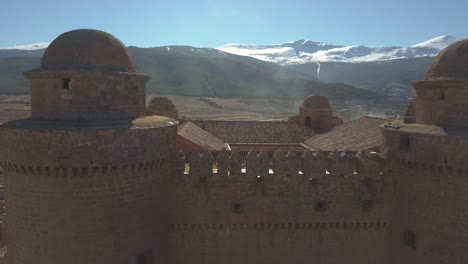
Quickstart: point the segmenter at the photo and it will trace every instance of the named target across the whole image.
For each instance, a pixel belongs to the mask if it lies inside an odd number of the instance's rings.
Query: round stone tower
[[[174,104],[169,98],[156,96],[156,97],[152,98],[150,101],[148,105],[148,109],[152,111],[154,114],[164,116],[175,119],[178,119],[178,111]]]
[[[413,82],[417,95],[415,103],[415,111],[417,122],[421,124],[433,125],[454,126],[459,127],[461,126],[468,127],[468,39],[451,45],[442,51],[434,60],[428,71],[424,80]]]
[[[468,39],[448,46],[435,58],[424,80],[413,83],[418,95],[415,99],[415,120],[396,121],[382,125],[383,138],[382,149],[386,156],[386,174],[394,178],[394,218],[392,228],[390,263],[468,263],[467,241],[468,229],[464,228],[467,224],[468,206],[468,164],[468,81]],[[411,106],[408,112],[412,112]]]
[[[302,105],[299,110],[299,115],[297,119],[300,124],[306,127],[312,128],[320,132],[326,132],[332,129],[332,128],[343,124],[343,120],[338,117],[333,115],[333,110],[327,98],[323,96],[317,95],[311,95],[305,99]]]
[[[0,161],[4,170],[6,191],[8,260],[10,264],[29,263],[44,264],[127,263],[149,264],[164,260],[164,220],[165,202],[164,186],[170,175],[171,167],[170,159],[175,150],[176,127],[177,121],[164,117],[149,114],[146,107],[145,86],[150,77],[136,72],[135,64],[126,47],[112,35],[96,30],[74,30],[63,34],[53,41],[44,54],[40,68],[24,73],[31,81],[32,118],[4,123],[0,130]]]

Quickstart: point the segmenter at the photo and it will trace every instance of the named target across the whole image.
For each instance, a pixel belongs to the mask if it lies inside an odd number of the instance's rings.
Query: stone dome
[[[53,41],[46,50],[41,61],[41,68],[46,69],[79,69],[96,70],[94,69],[126,72],[136,72],[136,67],[133,59],[124,44],[119,40],[113,36],[105,32],[96,30],[86,29],[80,29],[67,32],[62,34]]]
[[[175,106],[171,100],[166,97],[155,97],[151,99],[148,105],[148,109],[153,110],[174,110],[175,108]]]
[[[311,108],[312,109],[316,109],[331,108],[331,107],[327,98],[323,96],[317,95],[312,95],[305,99],[305,100],[303,103],[303,107]]]
[[[455,43],[442,50],[438,55],[433,61],[426,75],[426,79],[439,78],[468,79],[468,39],[466,39]]]

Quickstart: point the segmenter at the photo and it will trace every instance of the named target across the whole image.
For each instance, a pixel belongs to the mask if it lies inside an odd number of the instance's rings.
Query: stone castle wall
[[[81,264],[86,263],[137,263],[138,258],[152,258],[156,261],[165,261],[164,256],[166,240],[164,217],[167,206],[164,197],[167,196],[164,186],[172,171],[172,151],[175,147],[175,126],[148,129],[124,129],[80,131],[11,129],[7,128],[0,130],[0,146],[9,152],[3,151],[0,158],[5,174],[7,218],[8,263],[36,263],[40,264],[61,263]]]
[[[392,174],[395,184],[395,200],[393,221],[392,246],[390,253],[392,263],[468,263],[467,247],[468,227],[468,193],[468,166],[466,162],[468,158],[468,140],[464,137],[454,136],[450,137],[416,133],[409,133],[391,129],[383,129],[385,141],[382,147],[386,151],[388,173]],[[400,143],[404,141],[410,144]]]
[[[451,126],[464,127],[468,127],[468,91],[466,88],[468,84],[467,80],[440,79],[436,81],[432,80],[417,81],[413,83],[418,95],[415,100],[415,113],[418,124],[430,124]]]
[[[26,74],[31,80],[31,93],[32,117],[42,119],[79,120],[101,120],[116,119],[135,118],[145,115],[146,111],[145,102],[146,98],[145,89],[145,84],[149,77],[138,74],[95,72],[75,72],[71,71],[49,72],[35,72],[33,71]],[[68,85],[63,83],[68,81]]]
[[[189,156],[189,171],[185,172],[185,157],[180,155],[177,177],[172,177],[169,220],[169,249],[170,263],[308,263],[312,260],[316,263],[386,263],[392,219],[392,181],[382,171],[379,154],[359,153],[356,157],[347,153],[332,152],[327,158],[320,152],[315,153],[307,151],[301,157],[293,151],[275,153],[271,158],[265,153],[250,153],[244,157],[235,151],[231,154],[223,150],[214,160],[210,152],[204,152],[200,157],[198,151]]]

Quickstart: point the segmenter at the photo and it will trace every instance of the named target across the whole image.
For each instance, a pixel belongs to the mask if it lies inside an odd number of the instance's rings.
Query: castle
[[[5,176],[8,258],[9,264],[68,264],[101,263],[105,264],[208,263],[278,264],[291,263],[384,263],[391,264],[414,263],[468,263],[468,194],[468,168],[465,161],[468,157],[468,40],[451,45],[435,59],[425,79],[414,83],[417,93],[414,105],[415,122],[394,121],[381,125],[382,140],[380,153],[363,150],[356,153],[335,151],[326,154],[321,151],[277,151],[270,157],[267,152],[250,152],[244,156],[238,151],[222,150],[214,156],[210,151],[194,151],[187,157],[176,150],[177,120],[157,115],[146,107],[145,86],[150,77],[136,72],[135,63],[124,45],[113,36],[97,30],[75,30],[63,34],[53,41],[43,56],[40,68],[24,73],[31,81],[32,118],[4,123],[0,129],[0,160]],[[325,130],[340,123],[326,107],[319,107],[323,122],[314,122],[303,117],[303,125]],[[165,104],[159,114],[177,115],[170,104]]]

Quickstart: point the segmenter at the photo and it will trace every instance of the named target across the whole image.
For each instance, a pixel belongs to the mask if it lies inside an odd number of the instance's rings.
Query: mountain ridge
[[[180,45],[165,46],[150,48],[128,47],[137,62],[139,70],[155,77],[148,85],[149,90],[164,93],[187,94],[194,96],[260,96],[299,97],[314,89],[325,95],[345,98],[352,89],[347,84],[385,95],[408,98],[415,95],[410,81],[422,79],[432,60],[441,50],[459,39],[449,35],[444,35],[407,47],[382,47],[346,46],[301,39],[280,44],[228,44],[232,47],[236,45],[244,45],[238,54],[215,48],[202,48]],[[0,49],[0,92],[26,91],[27,82],[21,75],[21,71],[37,67],[45,49],[31,49],[40,45],[27,45],[30,49]],[[336,87],[346,88],[346,95],[338,95]],[[367,98],[372,95],[354,91],[353,99],[357,93]],[[332,87],[330,91],[320,90],[325,87]]]
[[[147,91],[156,93],[202,97],[233,97],[256,98],[283,98],[300,99],[311,94],[319,94],[335,99],[348,99],[381,98],[382,94],[357,88],[351,85],[340,83],[321,83],[313,76],[306,73],[287,68],[277,64],[262,61],[249,57],[234,55],[210,48],[199,48],[188,46],[166,46],[154,48],[147,48],[127,47],[137,63],[138,70],[153,77],[147,84]],[[12,50],[0,50],[0,93],[28,93],[28,81],[22,76],[22,72],[39,67],[44,49],[32,51]]]
[[[399,59],[426,57],[432,57],[437,55],[442,49],[455,42],[462,39],[447,35],[443,35],[438,37],[406,47],[391,46],[375,47],[370,47],[362,45],[351,45],[345,46],[321,42],[317,42],[303,39],[280,44],[262,44],[258,45],[252,44],[228,44],[217,48],[229,53],[256,58],[260,60],[272,62],[282,65],[292,65],[309,63],[332,62],[341,62],[354,63],[384,61]]]

